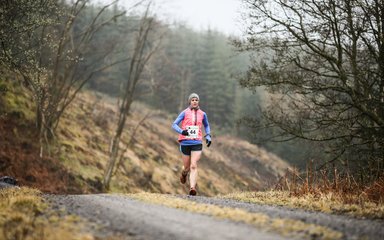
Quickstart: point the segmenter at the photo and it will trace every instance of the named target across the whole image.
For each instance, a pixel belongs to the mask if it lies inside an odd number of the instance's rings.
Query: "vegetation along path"
[[[45,197],[57,208],[65,208],[68,213],[78,215],[92,222],[103,226],[93,233],[101,236],[120,235],[125,239],[363,239],[383,239],[384,233],[384,222],[380,220],[366,220],[328,214],[289,209],[280,207],[244,203],[228,199],[211,198],[198,196],[196,197],[141,193],[143,194],[117,195],[106,194],[92,195],[50,195]]]

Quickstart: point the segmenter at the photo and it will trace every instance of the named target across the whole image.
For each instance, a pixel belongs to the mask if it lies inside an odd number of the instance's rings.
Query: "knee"
[[[196,170],[197,168],[197,164],[196,163],[192,163],[190,166],[191,171],[192,170]]]

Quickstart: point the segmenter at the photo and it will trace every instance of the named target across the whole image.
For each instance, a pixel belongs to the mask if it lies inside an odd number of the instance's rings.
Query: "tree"
[[[60,118],[67,107],[86,83],[91,79],[93,75],[105,69],[122,62],[127,61],[127,59],[121,59],[114,61],[105,61],[109,57],[117,44],[117,40],[107,39],[104,36],[104,42],[96,42],[96,38],[99,31],[115,21],[119,17],[125,14],[125,12],[112,13],[107,11],[116,1],[99,8],[89,8],[95,12],[92,16],[86,7],[89,1],[77,0],[70,9],[64,20],[64,24],[59,27],[58,43],[52,56],[53,61],[48,77],[48,81],[45,82],[46,88],[43,89],[44,93],[44,97],[41,101],[41,111],[38,111],[38,118],[43,126],[52,133],[57,126]],[[100,45],[103,46],[100,51]],[[104,43],[109,41],[109,44]]]
[[[156,26],[156,22],[154,18],[149,16],[149,8],[150,4],[149,3],[144,15],[141,19],[134,34],[135,41],[133,43],[129,58],[130,59],[128,68],[129,68],[125,86],[122,96],[121,102],[119,105],[119,116],[116,130],[111,142],[109,161],[104,176],[104,180],[103,184],[105,189],[109,189],[110,182],[115,165],[118,157],[120,140],[124,129],[127,116],[130,110],[130,107],[133,101],[133,97],[135,92],[136,86],[142,75],[144,68],[159,46],[150,35]]]
[[[62,15],[60,9],[55,0],[40,1],[20,0],[15,0],[11,1],[1,1],[0,6],[1,11],[0,20],[0,32],[1,30],[0,38],[1,48],[0,55],[0,65],[14,71],[19,71],[26,74],[30,71],[36,72],[39,65],[38,53],[41,48],[38,48],[38,42],[43,34],[42,30],[48,27],[58,23],[58,17]]]
[[[112,51],[117,42],[104,47],[101,51],[96,51],[92,45],[95,36],[101,29],[126,13],[120,12],[105,17],[103,13],[116,2],[113,2],[97,9],[95,14],[88,19],[81,15],[86,11],[89,0],[77,0],[70,6],[57,4],[55,0],[41,1],[5,1],[4,5],[5,17],[4,21],[7,26],[1,26],[4,33],[2,40],[2,54],[0,58],[1,64],[18,73],[22,76],[27,87],[33,95],[36,106],[36,125],[38,129],[41,149],[40,156],[42,156],[44,139],[47,144],[54,136],[54,132],[64,111],[89,79],[96,73],[121,62],[127,59],[121,59],[111,62],[105,62],[106,58]],[[82,20],[86,21],[79,25]]]
[[[248,18],[251,23],[248,27],[246,40],[233,42],[239,49],[245,51],[250,50],[264,56],[263,61],[255,60],[241,81],[242,85],[252,89],[263,86],[273,94],[268,106],[263,110],[263,116],[267,121],[267,127],[279,127],[281,135],[277,136],[282,140],[297,138],[326,143],[330,153],[334,156],[333,160],[338,159],[351,162],[361,166],[368,164],[374,172],[379,174],[383,170],[384,156],[384,7],[383,1],[371,0],[347,0],[343,1],[331,0],[314,1],[302,0],[294,1],[272,0],[268,1],[256,0],[244,0],[249,11]]]
[[[192,78],[194,78],[194,73],[191,67],[194,60],[194,55],[196,52],[196,47],[198,40],[195,33],[190,29],[182,25],[176,25],[175,28],[169,29],[164,37],[163,46],[150,63],[153,75],[153,82],[149,85],[140,87],[143,88],[151,88],[151,96],[144,99],[142,96],[141,99],[148,102],[154,107],[159,108],[166,109],[171,112],[180,112],[186,107],[188,94],[190,95]]]
[[[201,99],[201,107],[208,113],[210,123],[217,129],[221,129],[227,131],[233,127],[234,117],[233,101],[235,93],[235,84],[237,83],[230,78],[231,72],[231,50],[224,35],[212,30],[207,30],[200,38],[198,52],[192,67],[195,74],[191,86],[191,91],[198,93]]]

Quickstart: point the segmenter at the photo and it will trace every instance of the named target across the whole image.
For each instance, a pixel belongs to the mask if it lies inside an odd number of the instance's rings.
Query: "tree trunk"
[[[109,190],[111,180],[114,168],[115,167],[119,150],[119,145],[126,120],[126,117],[130,110],[131,105],[133,100],[133,95],[137,84],[143,71],[144,67],[151,57],[156,50],[158,46],[156,46],[152,49],[147,52],[144,51],[147,46],[146,45],[148,41],[149,33],[152,28],[153,22],[153,18],[148,18],[149,10],[149,6],[148,6],[140,24],[136,38],[135,46],[133,51],[132,56],[129,67],[129,72],[127,80],[127,84],[122,101],[121,105],[119,107],[119,112],[120,110],[118,125],[115,134],[111,143],[109,162],[106,171],[104,175],[104,189]]]
[[[116,162],[119,150],[119,146],[121,137],[124,127],[126,120],[126,116],[129,111],[131,103],[132,103],[132,99],[128,99],[125,105],[120,108],[125,110],[127,111],[120,112],[118,124],[116,131],[111,143],[110,152],[109,162],[108,163],[104,178],[104,188],[105,190],[109,190],[110,183],[112,176],[113,171],[116,164]]]

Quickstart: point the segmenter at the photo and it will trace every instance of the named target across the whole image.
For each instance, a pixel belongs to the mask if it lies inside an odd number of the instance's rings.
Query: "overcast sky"
[[[241,19],[240,15],[241,9],[241,0],[152,0],[154,4],[154,9],[158,17],[163,20],[171,23],[175,20],[179,22],[183,22],[197,30],[205,30],[209,28],[222,32],[228,35],[234,35],[241,36]],[[131,7],[133,2],[137,2],[137,0],[120,0],[119,4],[125,7]],[[111,2],[111,0],[97,0],[100,2]]]

